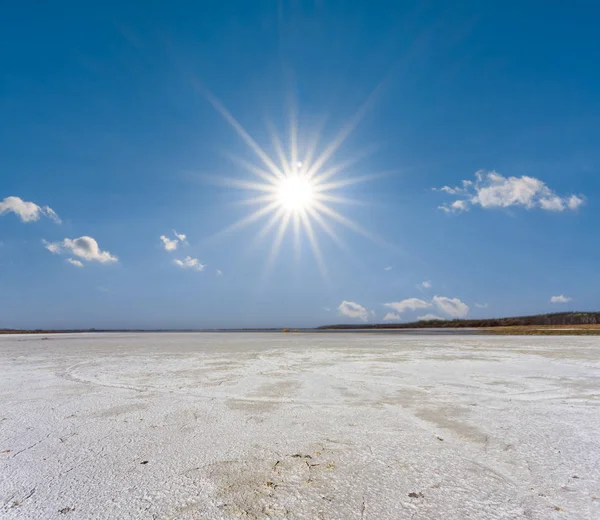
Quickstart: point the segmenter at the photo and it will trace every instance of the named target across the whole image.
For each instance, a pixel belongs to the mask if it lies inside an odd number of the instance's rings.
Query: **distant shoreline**
[[[449,328],[383,329],[299,329],[289,332],[288,335],[304,334],[308,335],[331,334],[383,334],[433,336],[470,335],[485,335],[489,336],[506,335],[567,336],[600,336],[600,327],[575,326],[571,327],[551,327],[530,326],[526,327],[467,328]],[[49,336],[65,334],[81,335],[88,334],[208,334],[258,334],[262,333],[277,334],[286,334],[283,329],[272,329],[264,330],[256,329],[236,330],[221,329],[217,330],[83,330],[4,330],[0,331],[0,337],[17,336],[21,335],[32,336]],[[40,339],[50,339],[44,337]]]
[[[565,312],[557,313],[505,318],[478,319],[434,320],[407,323],[361,324],[347,324],[329,325],[311,328],[238,328],[186,329],[23,329],[0,329],[0,334],[43,334],[88,333],[220,333],[224,332],[235,333],[265,333],[269,332],[292,333],[347,332],[398,332],[427,334],[462,333],[470,334],[533,335],[600,335],[600,312]]]

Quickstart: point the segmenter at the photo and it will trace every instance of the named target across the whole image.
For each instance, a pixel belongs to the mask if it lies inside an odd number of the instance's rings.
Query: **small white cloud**
[[[399,314],[391,312],[389,312],[384,316],[383,320],[386,321],[401,321],[401,317]]]
[[[550,298],[550,302],[553,303],[567,303],[573,300],[571,297],[567,297],[563,295],[559,295],[557,296],[553,296]]]
[[[437,208],[449,213],[457,213],[468,211],[470,207],[477,205],[485,209],[518,206],[528,209],[539,208],[546,211],[561,212],[567,210],[577,210],[584,202],[584,197],[575,195],[560,196],[548,187],[543,181],[529,176],[513,177],[506,177],[494,171],[488,172],[481,170],[475,173],[476,182],[464,180],[461,186],[455,187],[443,186],[440,191],[461,197],[450,204],[443,204]]]
[[[160,235],[160,239],[163,243],[165,251],[173,251],[177,249],[178,244],[178,240],[176,239],[170,239],[164,235]]]
[[[0,202],[0,215],[11,212],[15,214],[20,218],[22,222],[31,222],[39,220],[41,216],[46,216],[55,222],[60,224],[61,220],[53,209],[48,206],[44,206],[42,207],[32,202],[24,201],[21,198],[13,196],[9,196]]]
[[[324,307],[324,309],[323,307],[324,311],[329,312],[331,311],[331,308],[329,307]]]
[[[458,187],[450,188],[452,187],[446,186],[442,186],[444,187],[440,188],[440,191],[443,191],[449,194],[456,194],[462,192],[462,189]]]
[[[434,296],[432,301],[441,311],[450,316],[454,318],[463,318],[467,316],[470,309],[469,306],[457,298],[449,298],[441,296]]]
[[[432,304],[418,298],[410,298],[398,302],[394,302],[384,303],[383,306],[391,308],[398,313],[402,313],[408,310],[414,310],[422,308],[426,308],[431,307]]]
[[[392,270],[392,266],[387,266],[383,269],[386,271],[390,271]]]
[[[183,243],[186,243],[187,237],[185,234],[179,234],[174,230],[173,229],[173,234],[175,235],[177,239]]]
[[[193,269],[201,271],[207,266],[200,263],[198,259],[190,257],[191,256],[186,256],[183,260],[175,259],[174,262],[177,265],[185,269]]]
[[[421,283],[420,286],[425,289],[429,289],[433,286],[432,285],[430,281],[425,281]]]
[[[51,253],[56,254],[60,253],[61,248],[61,244],[59,242],[53,243],[51,243],[45,240],[41,240],[47,250],[49,250]]]
[[[464,200],[457,200],[450,204],[443,204],[440,206],[438,206],[438,209],[442,210],[447,213],[460,213],[458,212],[468,211],[468,203]]]
[[[160,238],[166,251],[174,251],[178,248],[179,244],[187,244],[187,235],[178,233],[174,230],[172,230],[175,237],[175,239],[171,239],[164,235],[161,235]]]
[[[45,245],[46,249],[55,254],[59,254],[64,250],[68,250],[74,255],[88,261],[96,261],[102,263],[116,262],[118,259],[107,251],[100,250],[97,242],[94,238],[87,236],[83,236],[75,239],[66,238],[61,242],[50,243],[44,240],[42,241]]]
[[[79,268],[83,268],[84,266],[84,265],[81,261],[71,258],[67,258],[66,261],[72,265],[77,267]]]
[[[355,302],[347,301],[342,301],[338,308],[339,313],[344,316],[355,319],[359,319],[363,321],[368,321],[368,311],[364,307],[359,304]]]
[[[223,274],[221,270],[219,269],[216,270],[216,275],[218,276],[222,276]]]
[[[567,202],[568,209],[575,210],[581,206],[585,202],[584,199],[579,197],[575,195],[571,195],[573,196],[570,196]]]
[[[446,318],[443,318],[434,314],[429,313],[431,314],[427,314],[417,317],[418,321],[426,321],[439,320],[443,320]]]
[[[481,309],[488,308],[488,303],[482,303],[484,304],[479,303],[475,303],[475,307],[476,307]]]

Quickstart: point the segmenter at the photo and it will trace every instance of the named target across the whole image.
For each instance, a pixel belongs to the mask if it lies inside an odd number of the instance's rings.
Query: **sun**
[[[320,137],[319,133],[301,136],[303,142],[308,143],[301,151],[298,146],[299,138],[296,114],[291,115],[289,149],[285,151],[280,138],[274,129],[270,128],[273,148],[275,152],[273,157],[266,153],[216,97],[205,91],[206,96],[216,109],[260,159],[260,165],[231,155],[233,161],[251,174],[253,178],[217,178],[216,182],[247,191],[249,195],[244,204],[258,207],[240,220],[219,232],[216,236],[232,232],[262,220],[264,224],[254,240],[260,240],[270,233],[275,233],[265,268],[269,269],[277,255],[284,237],[289,230],[293,232],[295,246],[299,246],[302,234],[306,237],[321,272],[325,277],[326,269],[318,239],[318,231],[324,233],[343,249],[348,250],[337,232],[338,224],[377,242],[381,241],[337,209],[341,205],[357,204],[357,201],[341,194],[340,189],[383,175],[379,173],[356,176],[349,175],[349,170],[367,154],[363,152],[344,160],[332,162],[333,156],[358,122],[364,110],[360,110],[338,133],[332,141],[324,144],[321,152],[317,153]]]
[[[285,177],[278,180],[276,188],[276,200],[283,209],[291,213],[302,213],[313,208],[315,201],[315,192],[313,184],[310,179],[304,174],[293,174]]]

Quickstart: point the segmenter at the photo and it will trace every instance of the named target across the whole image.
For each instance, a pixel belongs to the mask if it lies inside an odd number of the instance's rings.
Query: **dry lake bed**
[[[600,519],[600,337],[514,337],[329,333],[315,334],[163,334],[89,334],[0,337],[0,517],[4,519],[308,519],[312,520],[485,519]]]

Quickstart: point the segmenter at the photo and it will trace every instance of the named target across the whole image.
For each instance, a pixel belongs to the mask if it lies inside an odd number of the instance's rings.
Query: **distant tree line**
[[[342,324],[322,326],[318,329],[395,329],[418,328],[471,328],[492,327],[525,326],[579,325],[600,324],[600,312],[563,312],[528,316],[482,319],[427,320],[405,323],[361,324]]]

